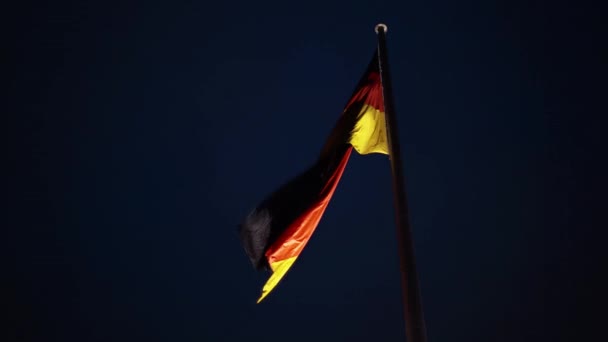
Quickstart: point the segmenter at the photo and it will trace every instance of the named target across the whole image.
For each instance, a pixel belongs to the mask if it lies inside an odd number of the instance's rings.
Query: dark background
[[[376,47],[375,23],[388,23],[389,52],[429,341],[606,341],[602,275],[606,269],[603,256],[605,150],[602,145],[606,107],[606,39],[600,28],[605,18],[600,9],[579,1],[433,1],[415,2],[203,2],[25,2],[3,8],[3,80],[8,83],[3,117],[6,142],[2,239],[2,341],[403,341],[404,332],[388,158],[354,155],[320,226],[292,271],[262,305],[254,304],[267,275],[253,271],[236,235],[236,225],[262,198],[312,163]]]

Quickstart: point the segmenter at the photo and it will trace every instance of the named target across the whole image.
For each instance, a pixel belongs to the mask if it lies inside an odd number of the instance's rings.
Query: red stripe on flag
[[[324,186],[319,196],[305,212],[293,221],[293,222],[283,233],[267,250],[265,254],[270,265],[278,261],[294,257],[299,255],[312,235],[318,224],[334,193],[340,179],[348,162],[353,147],[348,147],[345,151],[339,164]]]

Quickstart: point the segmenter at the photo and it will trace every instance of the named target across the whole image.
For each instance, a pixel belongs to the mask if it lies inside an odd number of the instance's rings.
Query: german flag
[[[259,270],[271,270],[272,274],[264,286],[260,297],[257,302],[261,302],[279,282],[297,259],[318,225],[344,171],[353,148],[360,154],[379,153],[388,154],[388,148],[381,81],[378,64],[377,51],[348,102],[320,153],[318,160],[309,169],[285,184],[269,196],[254,209],[239,226],[239,235],[245,250],[255,268]]]

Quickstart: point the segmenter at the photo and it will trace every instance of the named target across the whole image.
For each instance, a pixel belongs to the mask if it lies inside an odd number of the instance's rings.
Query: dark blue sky
[[[422,294],[430,341],[575,341],[587,336],[600,341],[600,315],[594,315],[604,270],[599,229],[606,196],[600,196],[605,152],[601,145],[606,86],[599,11],[580,2],[442,1],[421,2],[362,1],[339,5],[328,2],[94,2],[39,2],[6,12],[9,86],[7,140],[9,146],[5,220],[7,237],[2,239],[9,266],[2,268],[2,306],[7,317],[4,341],[402,341],[404,336],[389,164],[386,156],[354,156],[315,235],[290,273],[262,305],[254,304],[267,275],[253,271],[236,235],[236,225],[263,197],[312,164],[376,47],[375,23],[387,22],[389,51]]]

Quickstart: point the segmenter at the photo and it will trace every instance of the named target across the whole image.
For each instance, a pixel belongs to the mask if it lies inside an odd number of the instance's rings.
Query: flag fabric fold
[[[388,146],[382,92],[377,53],[375,53],[368,67],[331,132],[316,162],[308,169],[272,193],[251,212],[239,226],[239,237],[250,260],[255,268],[261,270],[266,269],[273,272],[264,286],[258,303],[264,299],[276,286],[295,262],[316,229],[330,201],[348,162],[353,147],[361,155],[373,153],[388,154]]]

